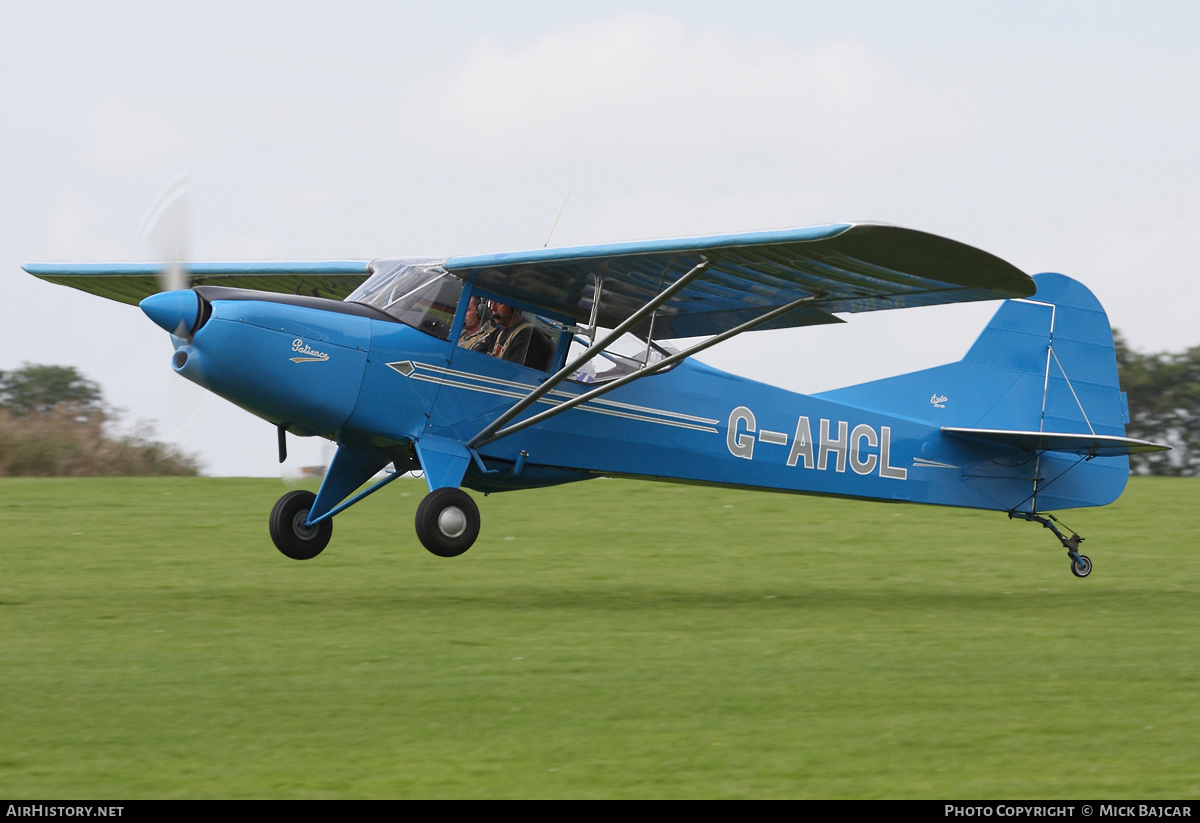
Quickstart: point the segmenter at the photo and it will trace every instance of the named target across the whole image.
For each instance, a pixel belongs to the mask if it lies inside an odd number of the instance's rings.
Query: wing
[[[800,298],[815,297],[810,303],[760,326],[769,329],[840,321],[833,312],[853,312],[1027,296],[1037,291],[1031,277],[996,256],[951,240],[904,228],[867,224],[837,224],[817,227],[693,238],[624,243],[449,258],[444,267],[490,293],[511,298],[550,315],[588,322],[599,276],[603,276],[598,324],[612,329],[703,260],[709,261],[710,269],[664,304],[654,319],[654,337],[671,338],[716,334]],[[649,319],[634,331],[646,331]]]
[[[307,261],[303,262],[215,262],[191,264],[187,270],[192,285],[219,285],[273,292],[343,299],[371,274],[370,261]],[[119,263],[105,264],[31,263],[23,267],[25,271],[46,281],[71,287],[117,301],[135,305],[147,296],[162,291],[157,276],[168,267],[163,263]]]

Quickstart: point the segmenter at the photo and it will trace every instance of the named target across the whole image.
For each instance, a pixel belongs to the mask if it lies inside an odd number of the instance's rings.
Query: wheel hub
[[[459,537],[466,531],[468,523],[465,513],[458,506],[451,506],[444,509],[438,516],[438,529],[446,538],[453,539]]]
[[[316,525],[305,525],[305,521],[307,520],[310,510],[305,510],[298,513],[294,516],[292,525],[294,533],[298,538],[306,540],[312,539],[317,534],[318,528]]]

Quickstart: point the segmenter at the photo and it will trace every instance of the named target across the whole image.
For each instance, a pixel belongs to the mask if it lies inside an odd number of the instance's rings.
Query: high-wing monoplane
[[[479,509],[462,487],[488,493],[617,476],[820,495],[989,509],[1048,527],[1067,550],[1075,576],[1089,575],[1092,562],[1078,551],[1081,536],[1061,526],[1050,510],[1106,505],[1122,494],[1129,472],[1128,454],[1165,448],[1124,436],[1128,412],[1118,382],[1112,334],[1105,312],[1087,287],[1060,274],[1028,275],[991,254],[945,238],[887,225],[835,224],[820,227],[435,259],[261,263],[197,263],[189,268],[190,288],[160,291],[161,264],[28,264],[31,275],[140,307],[172,337],[174,371],[276,426],[281,462],[288,434],[328,438],[339,446],[319,490],[285,493],[270,514],[270,534],[279,551],[294,559],[312,559],[329,544],[334,516],[411,470],[422,470],[429,492],[416,511],[416,536],[434,555],[455,556],[470,548],[480,531]],[[806,397],[711,368],[690,355],[746,331],[845,322],[839,314],[992,299],[1005,300],[965,357],[956,363]]]

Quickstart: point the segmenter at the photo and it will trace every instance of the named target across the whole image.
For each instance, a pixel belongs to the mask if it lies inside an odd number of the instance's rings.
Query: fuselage
[[[637,381],[477,449],[462,484],[481,491],[497,491],[606,476],[626,476],[793,492],[1010,510],[1028,503],[1037,476],[1056,476],[1072,462],[1070,456],[1031,456],[1015,449],[989,448],[950,437],[929,421],[802,395],[726,373],[688,358],[673,367]],[[208,290],[206,316],[190,337],[176,337],[175,370],[254,414],[301,436],[324,436],[343,444],[412,453],[417,442],[429,436],[465,443],[550,374],[455,345],[443,329],[423,332],[373,309],[320,300],[251,294],[240,300],[228,290]],[[566,379],[521,416],[528,417],[596,386]],[[1054,492],[1060,508],[1082,498],[1068,474]],[[566,361],[566,345],[558,346],[554,368]]]

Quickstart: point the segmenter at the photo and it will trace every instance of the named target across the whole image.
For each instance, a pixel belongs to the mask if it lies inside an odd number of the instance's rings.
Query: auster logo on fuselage
[[[324,352],[318,351],[311,348],[300,338],[295,338],[292,344],[292,351],[302,356],[299,356],[290,358],[292,362],[298,363],[305,362],[323,362],[329,360],[329,354]]]
[[[891,427],[881,426],[878,433],[870,424],[858,424],[851,429],[846,421],[831,421],[823,418],[818,421],[819,438],[814,442],[811,422],[807,416],[799,416],[787,459],[787,466],[795,467],[802,461],[805,469],[828,470],[832,456],[834,472],[845,472],[847,465],[858,475],[877,473],[882,478],[906,480],[908,470],[890,464]],[[758,430],[754,414],[747,407],[739,406],[729,416],[727,432],[727,446],[732,456],[752,460],[756,441],[787,446],[788,433]],[[864,445],[879,452],[864,452]],[[830,433],[836,423],[836,434]]]

